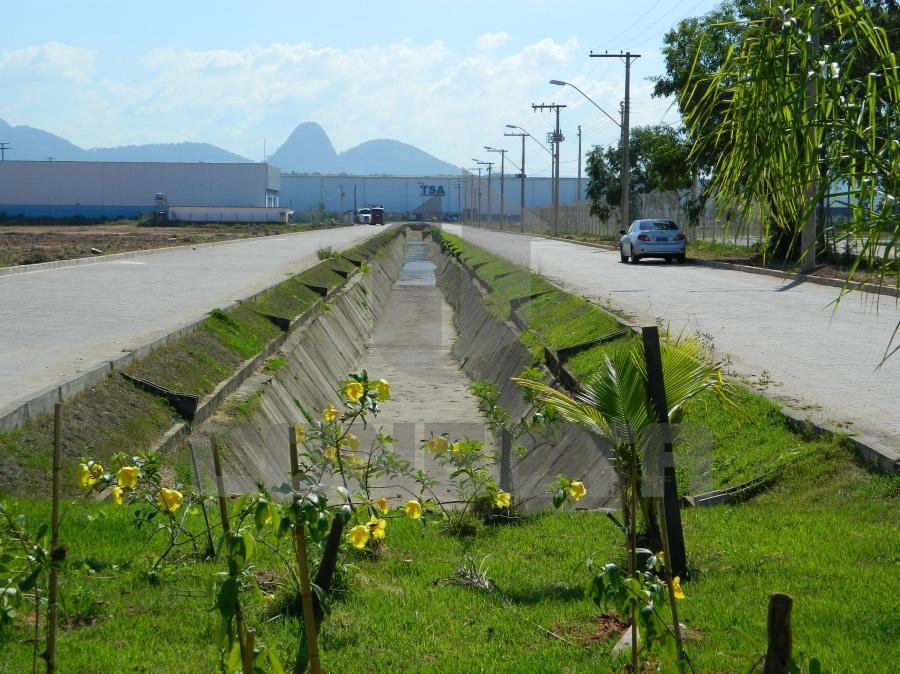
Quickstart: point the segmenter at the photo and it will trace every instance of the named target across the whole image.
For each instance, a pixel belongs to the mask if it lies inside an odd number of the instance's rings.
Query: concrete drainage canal
[[[316,423],[328,403],[340,408],[338,389],[349,373],[366,370],[370,378],[387,380],[391,386],[391,399],[383,404],[377,417],[365,428],[355,427],[361,458],[379,433],[393,438],[392,451],[436,480],[434,496],[451,504],[455,497],[447,485],[447,472],[423,446],[425,439],[446,434],[452,439],[467,438],[484,443],[486,449],[509,457],[502,476],[498,460],[495,477],[528,511],[543,508],[550,502],[547,486],[559,473],[586,481],[590,492],[578,507],[596,508],[611,505],[616,499],[614,474],[603,451],[589,435],[572,426],[563,426],[548,443],[546,438],[520,437],[517,442],[528,452],[503,447],[502,437],[495,437],[479,409],[479,400],[468,390],[474,380],[490,381],[514,422],[534,413],[510,378],[532,363],[528,350],[519,342],[514,327],[490,314],[485,307],[483,292],[459,263],[445,255],[423,232],[410,228],[369,265],[367,273],[354,275],[323,312],[289,337],[278,354],[281,365],[274,372],[263,367],[240,386],[211,418],[193,429],[191,440],[200,450],[214,434],[223,450],[225,487],[233,494],[253,490],[259,482],[268,488],[285,483],[289,475],[288,434],[293,425]],[[396,479],[376,481],[372,495],[408,499],[419,490],[412,480]],[[205,474],[213,476],[208,451],[199,451]]]

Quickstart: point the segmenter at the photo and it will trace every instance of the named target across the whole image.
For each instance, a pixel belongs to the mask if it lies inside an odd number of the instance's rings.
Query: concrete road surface
[[[620,264],[618,252],[529,236],[446,225],[445,230],[462,235],[466,240],[533,270],[576,293],[651,325],[657,318],[670,323],[673,330],[710,335],[718,355],[730,357],[732,371],[757,381],[771,380],[765,388],[765,393],[811,418],[874,437],[895,450],[900,450],[900,352],[876,370],[900,318],[900,301],[892,297],[855,293],[846,296],[835,313],[832,303],[837,295],[837,288],[735,271],[646,260],[636,265]]]
[[[207,246],[166,249],[130,258],[116,258],[92,263],[0,276],[0,412],[37,393],[169,333],[217,308],[247,297],[317,263],[316,250],[321,247],[349,248],[385,230],[378,226],[357,226],[240,240]]]

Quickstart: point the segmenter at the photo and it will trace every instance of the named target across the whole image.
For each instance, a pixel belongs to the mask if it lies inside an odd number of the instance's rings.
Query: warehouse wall
[[[463,209],[475,209],[478,176],[452,177],[445,176],[421,177],[329,175],[305,175],[283,174],[281,178],[280,204],[301,212],[317,210],[320,201],[326,211],[339,212],[354,209],[354,187],[356,187],[356,207],[372,204],[383,204],[388,212],[415,212],[422,209],[424,203],[438,196],[442,213],[457,213]],[[551,204],[551,178],[526,178],[526,207]],[[507,214],[518,217],[520,198],[520,179],[508,176],[504,180],[505,195],[504,208]],[[575,203],[578,187],[576,178],[562,178],[560,182],[560,203]],[[496,215],[500,215],[500,178],[491,178],[492,210]],[[481,213],[488,213],[488,182],[485,174],[481,180]]]
[[[21,213],[27,216],[61,216],[82,215],[88,217],[134,215],[141,211],[153,210],[154,193],[165,192],[171,205],[266,207],[266,190],[277,190],[280,183],[279,168],[263,164],[169,163],[159,162],[71,162],[0,161],[0,211],[11,217]]]

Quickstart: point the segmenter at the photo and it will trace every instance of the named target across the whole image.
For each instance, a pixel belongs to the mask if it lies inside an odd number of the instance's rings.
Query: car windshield
[[[658,220],[660,221],[642,221],[640,225],[641,231],[674,231],[679,229],[676,223],[672,221]]]

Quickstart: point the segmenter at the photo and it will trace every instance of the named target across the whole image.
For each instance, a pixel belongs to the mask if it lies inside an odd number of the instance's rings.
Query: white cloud
[[[561,42],[546,38],[505,54],[488,51],[456,53],[441,41],[422,43],[405,40],[380,46],[342,49],[308,43],[276,44],[232,50],[157,50],[143,56],[142,64],[114,77],[106,70],[86,84],[66,84],[66,115],[59,115],[60,86],[38,87],[26,95],[22,87],[13,87],[11,97],[0,103],[0,117],[53,131],[84,147],[155,142],[206,141],[255,159],[261,158],[264,138],[271,154],[300,121],[316,121],[322,125],[340,151],[372,138],[394,138],[417,146],[449,162],[468,165],[485,144],[514,147],[513,140],[502,137],[507,123],[522,125],[540,139],[552,125],[550,113],[533,113],[530,103],[555,101],[575,104],[576,100],[561,100],[563,92],[546,84],[550,78],[569,76],[585,54],[576,38]],[[587,118],[569,108],[561,116],[567,137],[574,138],[575,126]],[[91,73],[92,52],[77,53],[82,65],[67,72],[71,80],[76,73]],[[618,106],[619,89],[611,86],[602,105]],[[532,170],[539,171],[539,150],[534,146]],[[562,152],[575,154],[567,142]]]
[[[476,49],[484,51],[495,49],[510,41],[511,37],[508,33],[501,31],[502,32],[490,33],[484,33],[478,36],[475,41],[475,45]]]
[[[54,42],[49,42],[44,44],[15,50],[0,50],[0,84],[10,85],[21,82],[47,82],[64,80],[82,82],[89,79],[95,67],[95,52]]]

